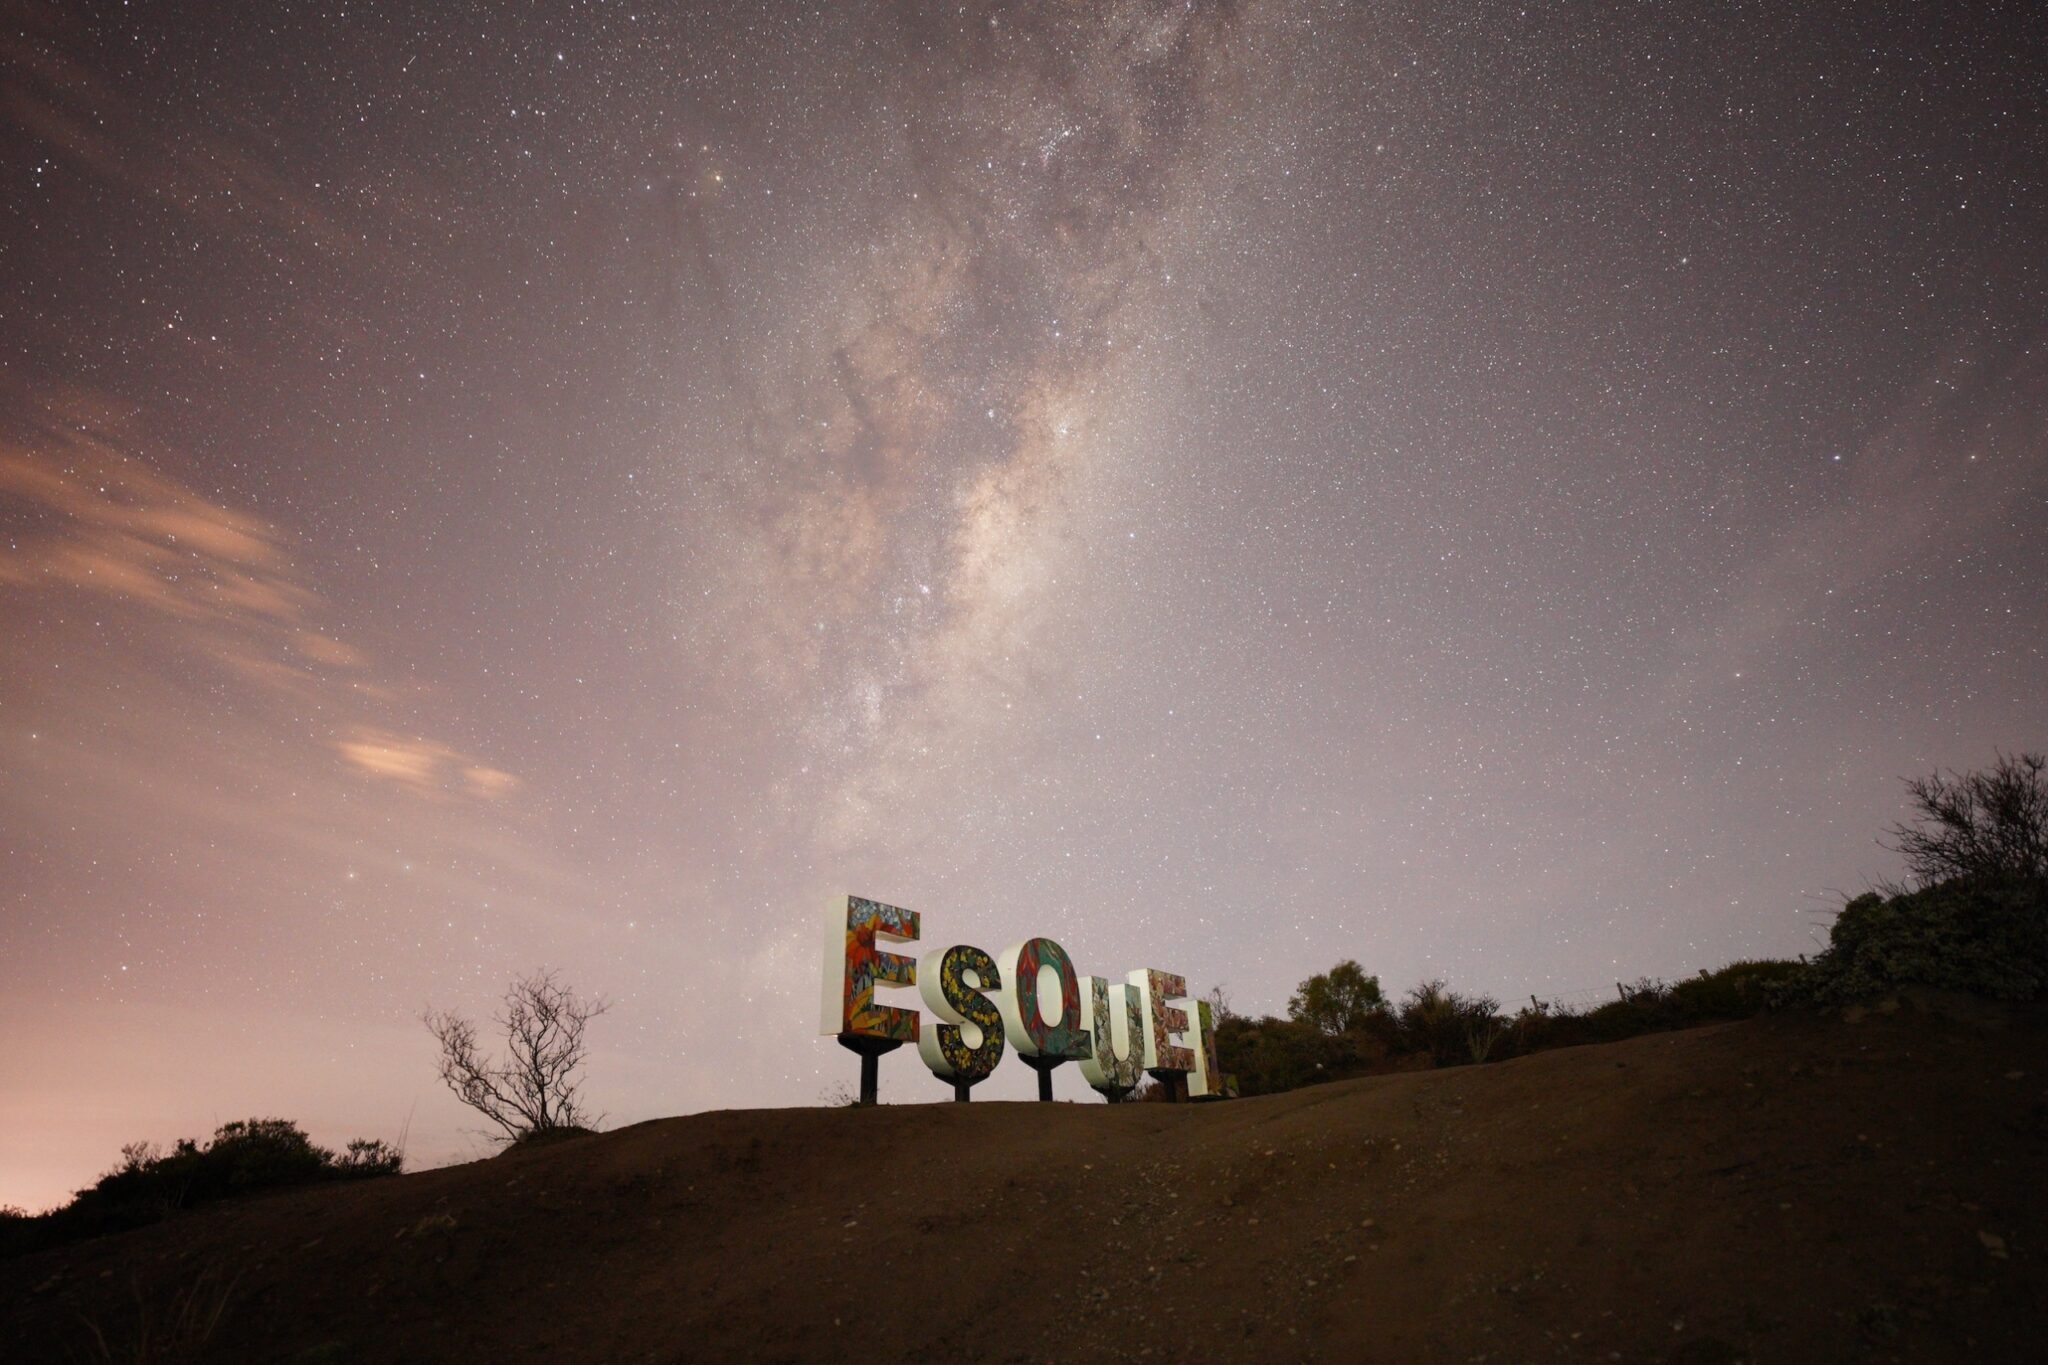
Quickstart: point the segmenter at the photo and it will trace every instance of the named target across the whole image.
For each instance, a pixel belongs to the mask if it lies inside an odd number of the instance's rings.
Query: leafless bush
[[[1906,785],[1916,813],[1911,822],[1892,827],[1893,848],[1904,857],[1909,874],[1923,887],[1960,877],[1976,876],[2038,878],[2048,875],[2048,758],[2038,753],[1997,754],[1991,769],[1907,779]]]
[[[587,1055],[585,1035],[589,1022],[609,1010],[609,1002],[595,998],[586,1000],[559,982],[555,972],[541,969],[510,984],[504,997],[502,1013],[493,1018],[506,1036],[507,1058],[502,1063],[480,1053],[475,1024],[452,1011],[428,1010],[422,1019],[439,1044],[439,1075],[457,1097],[497,1126],[496,1141],[518,1141],[538,1134],[595,1128],[603,1116],[586,1113],[578,1099],[582,1081],[578,1073]]]

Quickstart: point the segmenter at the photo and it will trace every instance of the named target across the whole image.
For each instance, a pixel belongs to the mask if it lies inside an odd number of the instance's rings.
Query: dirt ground
[[[254,1201],[0,1265],[0,1359],[39,1360],[400,1361],[1468,1361],[2033,1361],[2048,1335],[2048,1014],[1926,998],[1888,1015],[1781,1016],[1473,1067],[1343,1082],[1276,1097],[1197,1106],[989,1103],[712,1113],[661,1121],[444,1170]]]

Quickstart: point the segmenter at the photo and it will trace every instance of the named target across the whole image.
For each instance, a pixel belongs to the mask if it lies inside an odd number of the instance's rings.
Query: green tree
[[[1339,1034],[1362,1028],[1373,1014],[1383,1009],[1385,1004],[1380,982],[1376,976],[1367,975],[1356,960],[1345,960],[1328,971],[1305,979],[1288,1002],[1288,1018],[1312,1026],[1327,1034]]]

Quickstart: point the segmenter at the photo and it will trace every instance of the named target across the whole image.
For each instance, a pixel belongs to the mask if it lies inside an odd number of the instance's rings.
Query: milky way
[[[820,908],[849,890],[920,910],[931,947],[1053,934],[1089,973],[1157,966],[1271,1011],[1303,975],[1355,956],[1394,990],[1433,976],[1505,998],[1593,999],[1625,980],[1813,949],[1839,896],[1897,868],[1876,837],[1903,812],[1897,777],[2047,742],[2048,52],[2025,10],[1545,6],[1144,3],[419,7],[190,15],[155,6],[6,6],[0,175],[0,1201],[43,1206],[113,1162],[120,1144],[277,1112],[328,1140],[407,1133],[416,1162],[475,1151],[462,1110],[434,1087],[424,1005],[481,1010],[510,976],[541,963],[616,1004],[595,1028],[590,1096],[618,1122],[715,1106],[814,1103],[851,1080],[849,1057],[813,1034]],[[889,1098],[950,1098],[907,1054],[884,1066]],[[986,1089],[1024,1096],[1030,1073],[1005,1066]]]

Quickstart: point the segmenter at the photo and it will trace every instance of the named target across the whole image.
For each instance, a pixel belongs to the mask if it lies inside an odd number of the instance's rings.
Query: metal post
[[[859,1105],[872,1106],[878,1103],[879,1057],[902,1045],[902,1040],[846,1033],[840,1033],[837,1040],[841,1045],[861,1057],[861,1073]]]
[[[1041,1055],[1024,1055],[1020,1058],[1038,1074],[1038,1098],[1040,1102],[1049,1102],[1053,1101],[1052,1072],[1067,1059],[1063,1058]]]
[[[971,1085],[967,1081],[956,1079],[954,1083],[954,1097],[956,1102],[966,1103],[971,1101]]]

